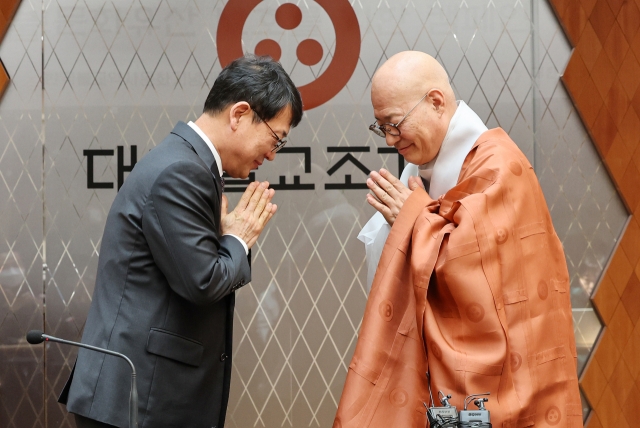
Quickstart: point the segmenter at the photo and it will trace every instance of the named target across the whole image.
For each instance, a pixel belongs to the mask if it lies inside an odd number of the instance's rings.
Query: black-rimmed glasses
[[[399,127],[403,122],[409,115],[425,98],[429,94],[430,90],[416,103],[416,105],[409,110],[400,121],[395,124],[391,123],[386,123],[379,125],[375,122],[369,126],[369,130],[373,132],[380,137],[385,138],[387,134],[394,136],[400,136],[401,134]]]
[[[258,117],[269,129],[272,133],[274,137],[277,141],[275,146],[271,151],[275,153],[279,152],[287,143],[287,141],[286,137],[282,138],[280,138],[274,130],[268,125],[267,121],[262,118],[256,111],[254,108],[253,110]]]

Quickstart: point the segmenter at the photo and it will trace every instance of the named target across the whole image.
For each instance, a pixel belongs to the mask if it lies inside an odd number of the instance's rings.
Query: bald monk
[[[367,202],[378,211],[359,235],[367,246],[367,258],[374,276],[354,356],[350,365],[333,427],[426,427],[425,403],[430,405],[429,382],[435,397],[438,391],[452,395],[451,404],[462,410],[467,395],[490,392],[486,408],[490,411],[493,427],[582,427],[582,412],[577,379],[575,338],[573,333],[568,274],[562,246],[554,230],[546,203],[531,165],[509,136],[500,128],[488,130],[478,116],[462,101],[456,101],[445,70],[435,59],[423,52],[402,52],[389,59],[373,76],[371,96],[376,122],[369,127],[410,162],[399,180],[384,169],[369,175]]]

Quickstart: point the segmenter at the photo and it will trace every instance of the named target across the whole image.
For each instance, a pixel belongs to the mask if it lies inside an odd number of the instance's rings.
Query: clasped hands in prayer
[[[368,203],[383,215],[389,225],[393,225],[404,203],[415,189],[420,188],[424,188],[421,178],[414,176],[409,177],[407,188],[399,179],[383,168],[377,172],[372,170],[366,184],[371,191],[366,197]]]
[[[227,213],[228,201],[224,194],[222,200],[222,233],[230,233],[241,237],[247,244],[251,248],[266,225],[276,212],[277,206],[271,203],[275,191],[268,188],[268,182],[259,183],[254,181],[248,187],[234,211]],[[424,187],[420,177],[413,176],[408,179],[408,188],[401,181],[384,168],[377,172],[372,170],[366,184],[371,191],[367,196],[367,202],[383,215],[387,222],[392,226],[404,203],[415,189]]]
[[[252,247],[266,225],[273,216],[277,209],[277,205],[272,203],[271,201],[275,193],[275,189],[270,189],[268,181],[260,182],[255,181],[249,184],[236,207],[232,212],[228,213],[228,200],[224,193],[222,197],[221,220],[221,228],[223,234],[232,234],[239,237],[246,243],[248,248]]]

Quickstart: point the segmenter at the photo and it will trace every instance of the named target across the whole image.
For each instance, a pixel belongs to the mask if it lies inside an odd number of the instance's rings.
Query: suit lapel
[[[171,133],[181,138],[192,147],[197,154],[209,168],[215,179],[216,189],[219,195],[222,195],[222,179],[219,173],[218,167],[212,152],[211,150],[198,134],[188,125],[180,120]]]

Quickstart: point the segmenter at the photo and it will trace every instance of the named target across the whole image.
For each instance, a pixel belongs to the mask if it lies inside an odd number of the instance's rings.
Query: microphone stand
[[[40,340],[55,342],[76,346],[103,353],[118,357],[125,359],[130,366],[132,371],[131,378],[131,385],[129,417],[129,428],[138,428],[137,418],[138,420],[138,397],[136,375],[136,370],[131,360],[123,354],[86,344],[70,341],[47,335],[48,334],[42,334]]]

